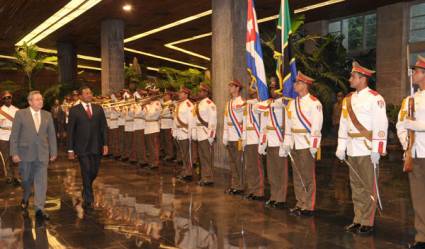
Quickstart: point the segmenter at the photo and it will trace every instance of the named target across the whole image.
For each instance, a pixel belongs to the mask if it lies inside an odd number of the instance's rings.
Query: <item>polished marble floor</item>
[[[21,196],[21,190],[7,185],[4,180],[0,180],[0,248],[35,248],[39,249],[56,248],[106,248],[110,249],[139,248],[228,249],[232,248],[281,249],[340,249],[345,248],[368,249],[382,248],[389,249],[405,248],[414,236],[412,214],[407,176],[401,172],[400,152],[393,152],[383,161],[380,173],[380,188],[384,209],[383,213],[377,216],[375,236],[363,237],[344,232],[342,227],[351,222],[352,212],[347,167],[333,159],[332,149],[326,149],[324,159],[317,164],[317,183],[318,187],[317,206],[318,210],[315,217],[307,218],[289,216],[288,210],[267,209],[262,202],[246,200],[239,196],[230,196],[223,193],[229,178],[226,171],[218,169],[215,176],[217,184],[213,187],[199,187],[195,183],[189,184],[181,183],[175,179],[177,165],[165,164],[161,171],[139,171],[136,166],[107,159],[103,161],[99,177],[95,182],[96,200],[95,210],[86,214],[82,211],[80,198],[81,182],[77,163],[68,161],[63,156],[55,163],[50,166],[47,211],[50,215],[50,221],[43,225],[35,224],[32,211],[29,218],[23,217],[18,206]],[[289,205],[295,205],[292,187],[290,184]]]

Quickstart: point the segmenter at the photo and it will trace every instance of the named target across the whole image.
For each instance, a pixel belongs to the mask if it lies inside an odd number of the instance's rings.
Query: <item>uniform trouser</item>
[[[169,159],[174,158],[174,145],[172,141],[173,139],[171,131],[171,129],[162,129],[160,130],[161,142],[161,148],[163,149],[164,153],[165,156]]]
[[[239,150],[238,147],[238,141],[229,141],[227,146],[228,156],[229,154],[229,159],[231,174],[231,183],[230,188],[237,190],[244,190],[243,173],[243,164],[242,159],[243,155],[243,151]]]
[[[129,131],[125,131],[124,134],[124,151],[122,154],[123,158],[129,159],[131,155],[133,150],[132,145],[133,147],[133,133],[135,132]]]
[[[111,134],[110,140],[108,141],[110,145],[109,149],[111,153],[113,156],[117,156],[118,152],[117,142],[118,140],[118,128],[115,128],[110,130]]]
[[[145,134],[147,148],[148,156],[148,161],[150,165],[150,166],[157,167],[159,166],[159,132],[154,132],[156,133]]]
[[[189,140],[187,139],[183,139],[185,140],[177,140],[178,145],[179,149],[183,163],[183,169],[181,173],[181,176],[191,176],[193,175],[192,162],[190,161],[189,148]]]
[[[425,242],[425,194],[424,196],[425,190],[425,158],[418,159],[413,159],[413,171],[409,175],[410,186],[411,194],[411,198],[413,206],[414,212],[414,221],[416,232],[415,241],[420,242]]]
[[[146,148],[144,131],[143,129],[141,130],[136,130],[135,133],[135,139],[136,155],[137,161],[141,164],[143,164],[147,162],[146,153]]]
[[[194,140],[192,140],[191,143],[192,162],[194,164],[195,164],[199,163],[198,150],[198,141]]]
[[[288,175],[288,165],[287,158],[283,157],[279,157],[279,147],[267,147],[267,173],[270,186],[270,200],[277,202],[286,202],[287,197]]]
[[[352,199],[354,207],[354,218],[353,223],[357,223],[366,226],[373,226],[376,208],[376,202],[371,199],[371,192],[376,200],[376,189],[373,164],[372,164],[370,156],[359,156],[357,157],[348,157],[348,161],[357,172],[362,180],[355,174],[351,168],[349,172],[351,189],[352,191]]]
[[[33,161],[31,162],[19,162],[19,169],[22,179],[22,186],[24,191],[23,196],[23,201],[27,202],[32,192],[32,188],[34,185],[34,205],[36,210],[43,210],[45,205],[47,188],[47,174],[48,162]]]
[[[251,144],[245,146],[244,151],[245,173],[247,189],[247,194],[251,194],[255,196],[264,196],[264,178],[263,167],[261,157],[258,152],[258,144]]]
[[[113,149],[113,130],[109,128],[108,127],[107,134],[109,154],[113,154],[112,151],[113,151],[112,147]]]
[[[99,155],[79,155],[78,157],[80,164],[81,173],[83,184],[83,189],[82,194],[83,198],[86,203],[93,203],[94,199],[93,189],[92,187],[93,183],[97,176],[100,164],[101,156]]]
[[[212,155],[213,149],[211,145],[210,144],[208,139],[205,140],[199,141],[198,142],[198,151],[201,167],[201,181],[208,182],[213,182],[213,166]]]
[[[10,159],[10,145],[9,141],[1,140],[0,141],[0,152],[1,152],[3,157],[4,163],[0,161],[3,167],[2,168],[2,169],[4,172],[5,170],[4,175],[9,178],[15,177],[15,172],[13,163]]]
[[[117,144],[118,150],[117,156],[123,157],[124,155],[125,150],[124,135],[124,126],[119,126],[118,131],[117,140]]]
[[[312,155],[309,149],[302,149],[298,150],[292,150],[291,154],[296,164],[292,166],[294,190],[297,202],[296,206],[304,210],[312,211],[315,209],[316,197],[316,183],[315,164],[315,160]],[[304,182],[305,190],[303,184]]]

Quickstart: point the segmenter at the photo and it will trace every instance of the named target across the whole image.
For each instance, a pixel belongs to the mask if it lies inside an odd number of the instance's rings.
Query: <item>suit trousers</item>
[[[81,174],[83,183],[83,188],[82,195],[85,203],[90,204],[92,204],[94,200],[94,197],[92,185],[97,176],[100,164],[101,156],[101,155],[90,154],[88,155],[78,155],[78,157],[80,165]]]
[[[411,198],[413,206],[414,212],[414,224],[416,231],[415,242],[425,242],[425,194],[424,196],[425,188],[425,158],[417,158],[413,160],[413,171],[409,175]]]
[[[296,206],[304,210],[314,211],[315,207],[316,199],[316,185],[315,164],[315,160],[312,155],[309,149],[301,149],[299,150],[292,150],[291,153],[294,159],[296,165],[292,165],[293,171],[293,179],[294,189],[295,195],[297,202]],[[305,190],[302,184],[304,182]]]
[[[48,162],[34,161],[29,162],[19,162],[19,169],[22,179],[22,186],[24,191],[23,198],[24,201],[28,201],[28,200],[31,195],[32,191],[32,187],[34,186],[34,205],[36,211],[44,209],[46,199],[47,187],[47,176]]]

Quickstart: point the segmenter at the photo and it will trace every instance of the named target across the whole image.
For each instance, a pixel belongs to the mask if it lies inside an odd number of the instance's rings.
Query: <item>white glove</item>
[[[209,137],[208,140],[210,145],[212,146],[214,142],[214,138]]]
[[[266,144],[259,144],[258,149],[258,153],[261,155],[266,155],[266,146],[267,148]]]
[[[246,144],[247,146],[247,141],[248,140],[244,139],[242,141],[242,148],[245,148]]]
[[[346,151],[338,150],[337,150],[335,154],[338,159],[342,161],[345,160],[346,155],[345,152]]]
[[[227,139],[223,139],[223,143],[225,147],[226,145],[227,147],[228,143]]]
[[[287,157],[289,155],[290,149],[291,149],[289,145],[283,144],[281,144],[279,150],[279,156],[282,157]]]
[[[379,164],[380,156],[380,154],[376,152],[372,152],[371,155],[371,160],[373,164]]]
[[[316,156],[316,154],[318,150],[317,148],[310,148],[310,152],[313,158],[317,157]]]
[[[411,120],[407,119],[404,124],[404,127],[407,129],[417,131],[425,131],[425,124],[424,122],[416,121]]]

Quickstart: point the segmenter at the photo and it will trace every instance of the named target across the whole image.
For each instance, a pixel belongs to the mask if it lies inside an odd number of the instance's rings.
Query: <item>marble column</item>
[[[376,49],[377,89],[384,98],[385,98],[386,102],[399,105],[403,97],[409,94],[409,86],[407,74],[407,62],[406,58],[407,52],[406,47],[408,43],[408,34],[409,10],[407,2],[401,2],[399,3],[393,4],[381,7],[377,9],[377,42]]]
[[[117,19],[110,19],[108,20],[104,20],[101,25],[101,60],[102,58],[101,67],[102,68],[101,79],[102,83],[101,84],[102,96],[110,93],[124,88],[124,46],[123,42],[124,38],[124,21]]]
[[[212,17],[212,80],[213,99],[217,106],[218,114],[217,137],[217,142],[214,149],[214,167],[228,168],[226,162],[227,156],[226,151],[222,143],[224,105],[229,98],[228,87],[227,85],[230,80],[237,79],[245,83],[245,86],[248,86],[248,77],[246,68],[245,49],[246,23],[246,19],[247,5],[246,1],[222,0],[212,0],[212,8],[213,12]]]
[[[77,54],[74,46],[72,43],[62,42],[58,42],[57,45],[58,69],[59,83],[69,85],[75,87],[77,79]]]

